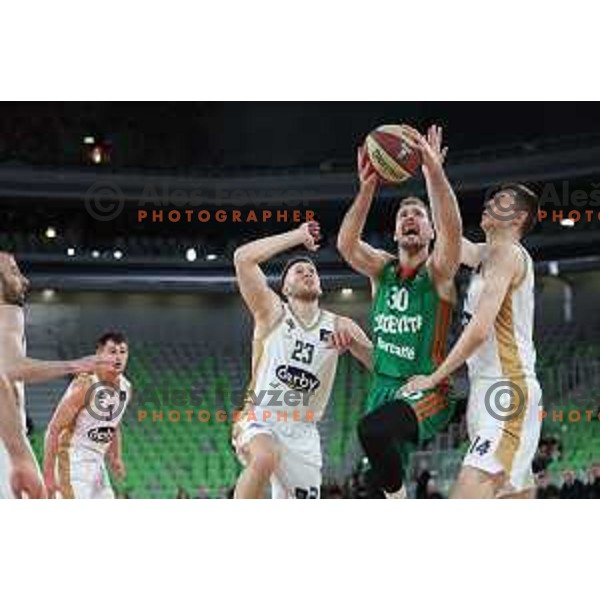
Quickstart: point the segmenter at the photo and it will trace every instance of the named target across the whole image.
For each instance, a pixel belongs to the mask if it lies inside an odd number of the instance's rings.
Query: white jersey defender
[[[531,464],[538,445],[541,429],[541,390],[535,372],[536,353],[533,341],[534,307],[534,268],[532,259],[521,245],[517,244],[525,265],[522,278],[511,286],[504,300],[491,333],[481,346],[467,361],[470,383],[470,393],[467,412],[467,424],[471,443],[464,464],[492,474],[503,472],[507,475],[507,483],[501,494],[521,492],[534,486]],[[464,311],[467,319],[475,312],[484,284],[483,272],[486,267],[486,250],[484,249],[481,264],[472,277],[466,298]]]
[[[334,331],[336,315],[321,309],[312,324],[304,324],[296,317],[287,303],[283,303],[281,317],[267,335],[253,341],[253,375],[245,400],[245,407],[233,430],[233,444],[240,459],[245,465],[244,448],[256,435],[265,434],[275,438],[281,451],[278,467],[271,480],[272,498],[320,498],[322,459],[319,434],[316,425],[323,415],[330,396],[337,368],[338,351],[327,346],[329,337]]]
[[[100,381],[96,375],[88,374],[78,376],[71,384],[86,382],[88,389],[85,405],[76,417],[73,426],[61,433],[57,458],[57,477],[62,498],[93,499],[112,499],[114,496],[105,463],[105,455],[115,435],[131,397],[131,384],[122,374],[113,388]]]

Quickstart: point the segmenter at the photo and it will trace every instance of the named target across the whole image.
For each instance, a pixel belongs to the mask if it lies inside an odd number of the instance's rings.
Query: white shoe
[[[403,499],[407,499],[407,492],[405,486],[403,485],[399,491],[392,493],[384,492],[385,494],[386,499],[393,499],[391,500],[399,499],[397,500]]]

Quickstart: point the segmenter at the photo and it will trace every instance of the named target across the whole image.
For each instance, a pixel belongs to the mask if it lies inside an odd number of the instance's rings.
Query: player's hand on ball
[[[431,125],[427,133],[427,141],[430,146],[434,152],[438,155],[438,159],[440,164],[444,164],[448,151],[448,147],[443,147],[443,130],[441,126]]]
[[[32,457],[23,457],[12,461],[10,479],[10,483],[13,494],[17,499],[44,499],[48,497],[38,468]]]
[[[301,236],[301,243],[310,251],[317,251],[319,247],[318,242],[321,238],[320,227],[319,223],[315,221],[311,221],[301,225],[298,230]]]
[[[362,189],[373,194],[379,182],[379,178],[368,157],[364,144],[358,148],[357,155],[357,167],[361,189]]]
[[[432,171],[442,168],[447,149],[442,149],[442,132],[441,128],[434,126],[430,127],[427,139],[415,129],[407,125],[402,125],[403,131],[409,144],[414,148],[419,151],[421,155],[423,172],[426,175]]]

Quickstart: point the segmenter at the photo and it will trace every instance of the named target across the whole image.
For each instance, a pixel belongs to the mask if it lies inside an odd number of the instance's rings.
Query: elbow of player
[[[346,253],[348,246],[347,241],[345,238],[344,233],[340,232],[337,237],[336,246],[338,251],[343,255]]]
[[[235,250],[233,258],[233,262],[235,267],[237,268],[247,262],[247,254],[243,248],[239,248]]]
[[[349,239],[348,236],[341,232],[337,236],[337,250],[344,258],[348,260],[352,256],[355,245],[352,240]]]

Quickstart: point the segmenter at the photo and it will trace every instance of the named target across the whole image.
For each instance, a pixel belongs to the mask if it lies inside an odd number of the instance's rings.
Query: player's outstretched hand
[[[17,499],[43,499],[47,498],[46,489],[44,485],[38,468],[33,457],[24,457],[12,461],[10,479],[10,483],[13,494]]]
[[[318,243],[321,238],[320,227],[319,223],[315,221],[311,221],[301,225],[298,229],[301,236],[301,243],[310,251],[317,251],[319,247]]]
[[[443,133],[441,127],[433,125],[428,131],[427,137],[425,137],[412,127],[407,125],[402,125],[403,131],[408,142],[411,146],[420,152],[422,160],[424,174],[427,176],[431,171],[442,168],[447,152],[447,148],[442,148],[442,137]]]
[[[326,344],[327,348],[336,349],[341,354],[350,349],[355,340],[354,324],[350,319],[343,317],[338,317],[336,324],[336,329],[330,336]]]
[[[410,378],[406,384],[401,388],[401,392],[408,395],[416,392],[428,390],[434,388],[437,384],[432,376],[417,375]]]

